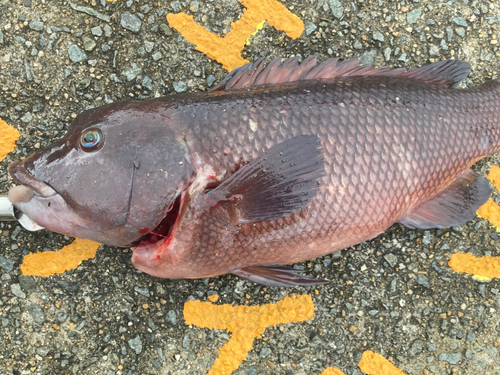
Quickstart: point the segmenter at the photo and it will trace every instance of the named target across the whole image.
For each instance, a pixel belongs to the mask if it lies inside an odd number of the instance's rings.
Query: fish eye
[[[99,148],[102,144],[104,139],[102,134],[100,130],[98,129],[89,129],[84,132],[81,136],[80,141],[81,146],[84,151],[93,151]]]

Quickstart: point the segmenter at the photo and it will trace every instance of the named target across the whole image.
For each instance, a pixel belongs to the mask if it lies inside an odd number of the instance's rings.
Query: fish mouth
[[[8,172],[15,181],[21,185],[13,188],[9,191],[9,199],[12,203],[23,202],[28,202],[34,195],[42,198],[49,198],[58,194],[53,188],[46,183],[39,180],[32,176],[26,169],[21,161],[18,161],[8,166]]]

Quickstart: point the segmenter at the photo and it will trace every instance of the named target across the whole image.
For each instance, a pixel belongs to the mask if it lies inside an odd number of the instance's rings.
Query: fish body
[[[349,60],[342,63],[328,60],[318,66],[309,59],[300,65],[290,60],[281,65],[274,62],[264,69],[260,63],[239,68],[210,93],[187,94],[138,102],[119,103],[88,111],[78,117],[68,135],[53,146],[11,166],[8,170],[17,181],[30,187],[14,188],[10,195],[14,204],[39,224],[64,234],[88,238],[119,246],[137,243],[131,259],[137,268],[154,276],[173,278],[196,278],[232,273],[269,285],[284,286],[319,282],[280,266],[319,257],[373,238],[397,222],[411,228],[449,227],[472,219],[478,207],[488,199],[491,191],[487,180],[471,171],[470,167],[481,158],[500,151],[500,83],[494,80],[473,89],[452,88],[471,71],[467,63],[452,61],[441,62],[413,70],[361,67]],[[105,140],[100,149],[83,151],[80,143],[88,130],[97,129]],[[26,188],[41,196],[40,186],[52,189],[37,207]],[[46,199],[63,201],[53,215],[47,215]],[[52,223],[61,211],[66,214],[66,227]],[[116,145],[126,145],[127,151],[120,151]],[[68,176],[64,182],[58,181],[66,172]],[[87,168],[86,175],[79,170],[80,166]]]

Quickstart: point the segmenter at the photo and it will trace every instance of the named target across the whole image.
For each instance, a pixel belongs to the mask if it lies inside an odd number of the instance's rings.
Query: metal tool
[[[29,231],[38,231],[44,229],[44,227],[42,227],[37,224],[21,211],[14,207],[8,199],[7,195],[0,195],[0,221],[18,221],[21,225],[23,227]]]

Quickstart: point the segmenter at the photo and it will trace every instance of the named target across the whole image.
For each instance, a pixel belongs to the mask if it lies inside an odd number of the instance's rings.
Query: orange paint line
[[[0,118],[0,161],[4,159],[7,155],[15,149],[16,143],[20,136],[20,134],[18,130],[9,125],[4,121]]]
[[[304,321],[314,317],[314,306],[311,296],[307,295],[298,296],[288,296],[277,303],[258,306],[233,306],[228,304],[220,305],[215,305],[209,302],[193,301],[187,302],[184,306],[184,317],[187,325],[195,325],[202,328],[229,330],[232,334],[230,340],[222,347],[219,355],[207,375],[229,375],[238,368],[239,364],[246,359],[248,352],[252,349],[254,339],[261,337],[267,327],[283,324]]]
[[[405,375],[400,369],[395,366],[381,355],[370,351],[365,351],[362,356],[358,366],[362,371],[369,375]]]
[[[496,257],[485,256],[477,258],[473,254],[469,253],[464,254],[460,253],[456,253],[451,256],[448,265],[455,271],[474,275],[490,279],[500,277],[500,258]]]
[[[489,221],[500,231],[500,206],[490,199],[482,206],[478,209],[477,214],[481,217]],[[499,191],[500,189],[500,167],[494,166],[489,170],[488,178]]]
[[[345,373],[338,369],[329,367],[330,368],[325,369],[325,371],[320,375],[345,375]]]
[[[76,268],[84,261],[95,257],[96,252],[100,244],[96,242],[77,238],[74,242],[57,251],[51,251],[29,254],[24,257],[23,262],[21,266],[21,270],[24,275],[41,276],[45,277],[64,272]]]
[[[304,25],[300,18],[293,14],[283,5],[275,0],[239,0],[245,7],[241,18],[231,24],[232,30],[223,37],[209,32],[195,22],[193,17],[184,13],[172,14],[167,14],[167,22],[173,27],[185,38],[196,46],[196,49],[204,53],[209,57],[221,63],[223,67],[230,71],[249,62],[242,58],[241,53],[247,41],[258,28],[262,26],[263,21],[267,21],[269,25],[277,29],[285,32],[290,38],[295,39],[301,35],[304,29]]]

